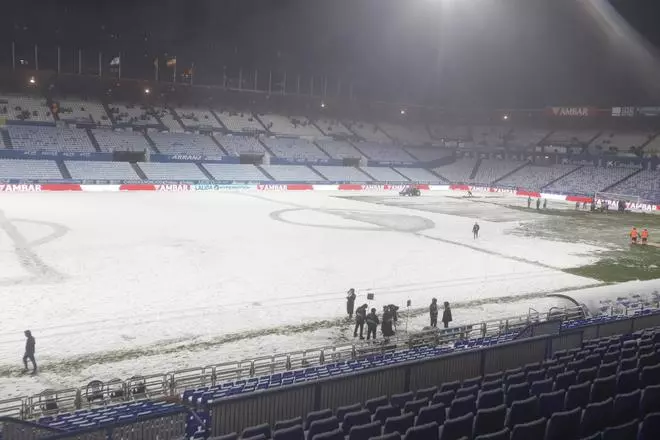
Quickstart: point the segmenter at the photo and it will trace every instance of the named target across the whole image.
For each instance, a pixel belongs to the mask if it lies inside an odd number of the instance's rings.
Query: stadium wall
[[[352,191],[377,192],[400,191],[409,186],[405,184],[317,184],[295,183],[243,184],[238,183],[216,184],[162,183],[102,184],[52,183],[19,183],[17,184],[0,184],[0,192],[53,192],[66,191],[99,192],[147,191],[170,192],[229,191],[246,191],[250,190],[263,191]],[[508,194],[519,197],[528,197],[577,203],[590,203],[593,198],[586,196],[548,193],[501,187],[458,185],[447,185],[417,184],[416,187],[423,191],[466,191]],[[660,205],[643,203],[627,202],[627,208],[631,210],[651,212],[660,210]]]

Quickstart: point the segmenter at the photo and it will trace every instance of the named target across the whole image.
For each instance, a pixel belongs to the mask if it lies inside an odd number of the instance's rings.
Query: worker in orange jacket
[[[631,243],[632,244],[637,244],[638,234],[636,227],[633,227],[630,233]]]
[[[641,233],[641,243],[644,245],[646,245],[648,241],[648,238],[649,234],[647,229],[645,227]]]

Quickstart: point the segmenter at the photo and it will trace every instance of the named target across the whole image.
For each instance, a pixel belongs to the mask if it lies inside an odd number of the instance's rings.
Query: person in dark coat
[[[383,306],[383,313],[381,329],[382,334],[386,338],[393,336],[395,333],[393,329],[393,319],[392,312],[389,306]]]
[[[388,307],[392,315],[393,327],[396,327],[398,320],[398,313],[399,307],[395,305],[391,304],[387,306]]]
[[[449,324],[453,319],[452,318],[452,313],[451,311],[449,302],[445,301],[444,304],[444,309],[443,314],[442,321],[444,324],[444,328],[448,328]]]
[[[363,305],[357,308],[355,315],[355,320],[354,337],[358,337],[358,328],[359,330],[359,335],[360,339],[364,339],[363,332],[366,316],[367,304],[363,304]]]
[[[30,360],[32,364],[33,368],[32,374],[37,374],[37,365],[35,359],[35,339],[32,335],[30,330],[26,330],[24,333],[27,339],[26,340],[25,353],[23,357],[24,368],[24,372],[28,372],[28,366],[27,361]]]
[[[376,309],[372,307],[370,314],[366,316],[367,329],[368,327],[367,334],[367,340],[370,340],[372,336],[375,341],[376,337],[376,332],[377,328],[380,323],[380,321],[376,313]]]
[[[480,227],[478,223],[476,221],[472,229],[473,234],[473,238],[476,239],[479,237],[479,233]]]
[[[436,298],[433,298],[431,303],[429,307],[430,319],[430,323],[431,327],[437,327],[438,307]]]
[[[350,319],[353,317],[355,301],[356,299],[355,289],[351,288],[348,292],[347,297],[347,313]]]

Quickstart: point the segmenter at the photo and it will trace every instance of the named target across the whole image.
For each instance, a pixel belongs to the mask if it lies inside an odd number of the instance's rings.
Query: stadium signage
[[[201,161],[204,157],[200,155],[187,155],[181,154],[179,155],[174,155],[170,156],[171,160],[180,161]]]
[[[187,184],[159,184],[154,186],[156,191],[173,192],[183,192],[190,191],[191,189],[191,185]]]
[[[634,202],[625,202],[626,209],[632,211],[654,211],[657,209],[656,205],[646,203]],[[596,202],[605,203],[611,208],[609,209],[616,210],[618,206],[618,200],[602,199],[597,199]]]
[[[490,188],[491,193],[492,192],[499,193],[505,193],[516,194],[517,192],[517,190],[512,188]]]
[[[284,191],[288,190],[287,185],[281,184],[261,184],[257,185],[257,190],[264,191]]]
[[[248,190],[254,187],[247,185],[195,185],[192,189],[195,191],[213,191],[234,190]]]
[[[551,111],[554,116],[563,117],[589,117],[594,111],[588,107],[552,107]]]
[[[41,192],[43,187],[39,184],[0,184],[0,192]]]

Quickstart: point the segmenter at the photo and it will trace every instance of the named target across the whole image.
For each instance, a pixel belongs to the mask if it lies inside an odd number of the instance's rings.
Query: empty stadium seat
[[[388,406],[389,404],[389,400],[387,396],[381,396],[374,398],[370,399],[365,402],[365,408],[366,408],[373,414],[375,413],[378,407],[384,406]]]
[[[416,419],[415,424],[416,426],[423,425],[428,423],[435,422],[439,425],[443,424],[446,418],[446,411],[444,405],[440,404],[433,404],[426,407],[421,408]]]
[[[241,435],[242,438],[248,438],[257,436],[262,435],[267,439],[271,437],[271,430],[269,424],[263,424],[251,427],[244,429]]]
[[[349,431],[348,440],[368,440],[371,438],[379,436],[381,433],[381,423],[377,421],[357,426],[353,426]]]
[[[427,424],[419,425],[409,428],[404,438],[407,440],[439,440],[439,430],[437,422],[432,422]]]
[[[529,385],[525,382],[511,385],[507,388],[506,397],[506,402],[507,406],[511,406],[513,402],[527,399],[529,396]]]
[[[397,408],[390,405],[384,406],[379,406],[375,411],[373,415],[373,420],[377,420],[383,425],[387,419],[392,417],[396,417],[401,415],[401,409]]]
[[[606,428],[602,433],[602,440],[637,440],[638,429],[639,421],[636,419],[632,421],[625,424]]]
[[[442,403],[446,408],[450,407],[456,393],[452,390],[447,390],[447,391],[435,393],[432,400],[432,404]]]
[[[570,386],[567,391],[566,396],[565,406],[566,410],[571,410],[575,408],[583,408],[589,403],[590,395],[590,383],[586,382],[584,383]]]
[[[581,436],[588,436],[600,431],[608,425],[611,420],[613,409],[613,401],[611,397],[606,400],[597,402],[598,403],[592,403],[586,406],[582,415],[581,426]]]
[[[513,402],[507,416],[506,426],[511,428],[515,425],[527,423],[539,418],[540,411],[539,408],[539,400],[535,395],[526,399]]]
[[[345,435],[348,435],[352,427],[357,426],[363,425],[371,423],[371,414],[367,409],[357,411],[345,414],[343,419],[342,428]]]
[[[501,388],[496,390],[480,392],[477,401],[477,409],[483,409],[495,407],[500,405],[504,403],[504,393]]]
[[[660,385],[656,385],[654,386],[647,386],[642,390],[642,394],[640,400],[640,413],[643,417],[644,415],[654,412],[660,412]]]
[[[615,396],[616,392],[616,375],[612,375],[604,378],[598,378],[594,380],[591,388],[591,392],[590,399],[592,403],[604,401]]]
[[[330,435],[329,439],[334,439],[334,434],[336,431],[340,435],[342,440],[344,436],[342,432],[339,428],[339,422],[336,417],[333,416],[325,418],[312,420],[309,424],[309,428],[307,432],[307,440],[318,440],[317,436],[320,434],[326,434]],[[310,421],[309,414],[308,415],[308,422]]]
[[[448,418],[442,428],[440,440],[460,440],[462,437],[471,438],[474,419],[474,413],[470,413],[456,418]]]
[[[510,432],[508,428],[505,428],[501,430],[493,433],[477,435],[473,440],[509,440],[510,436]]]
[[[657,439],[658,434],[660,431],[660,411],[655,413],[651,413],[646,415],[643,419],[639,426],[638,435],[638,440],[652,440]]]
[[[393,394],[390,398],[390,404],[397,408],[402,409],[406,403],[414,399],[414,396],[413,392],[404,392],[406,393]]]
[[[454,399],[451,404],[448,415],[449,418],[454,418],[461,417],[469,413],[476,413],[476,397],[471,395],[466,397]]]
[[[474,436],[494,433],[500,431],[504,428],[507,411],[506,405],[501,405],[493,408],[478,410],[474,422]]]
[[[419,389],[415,392],[415,399],[421,399],[426,398],[430,401],[438,390],[438,386],[433,386],[431,387]]]
[[[547,422],[547,418],[541,418],[530,422],[514,425],[511,429],[511,440],[520,440],[543,439],[545,435]]]
[[[385,434],[394,432],[405,433],[408,429],[414,425],[414,414],[408,413],[400,416],[392,417],[388,418],[385,423],[383,431]]]
[[[341,406],[336,409],[335,416],[336,416],[338,420],[344,420],[344,416],[349,413],[352,413],[357,412],[362,410],[362,406],[361,403],[356,403],[354,404],[345,406]]]
[[[304,431],[301,424],[275,430],[273,434],[273,440],[305,440]]]
[[[324,420],[333,417],[332,410],[330,409],[324,409],[317,411],[309,412],[306,417],[304,426],[305,430],[309,430],[311,425],[315,421],[320,420]]]
[[[546,430],[545,440],[572,440],[577,439],[580,431],[581,411],[579,407],[572,410],[554,413],[549,419]]]
[[[538,396],[543,393],[548,393],[552,392],[554,383],[553,379],[549,378],[549,379],[540,380],[532,382],[530,386],[530,395]]]

